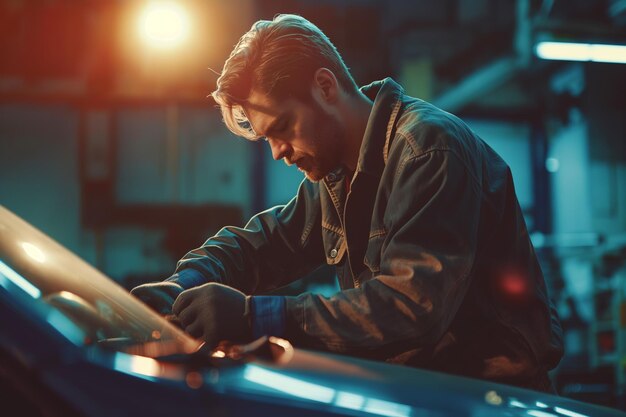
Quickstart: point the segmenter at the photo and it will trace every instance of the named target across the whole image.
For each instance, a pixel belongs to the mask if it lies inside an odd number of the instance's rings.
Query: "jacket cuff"
[[[193,269],[184,269],[173,275],[165,280],[167,282],[173,282],[179,285],[185,289],[189,289],[194,287],[199,286],[212,281],[203,276],[201,273]]]
[[[252,322],[252,334],[254,339],[267,335],[280,337],[284,335],[285,331],[285,324],[286,308],[285,297],[279,296],[252,296],[250,306]]]

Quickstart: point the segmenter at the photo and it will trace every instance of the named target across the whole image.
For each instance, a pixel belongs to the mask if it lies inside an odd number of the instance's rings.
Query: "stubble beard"
[[[316,108],[317,115],[315,124],[316,128],[314,138],[318,147],[313,155],[308,155],[310,166],[304,167],[309,169],[301,169],[307,179],[312,182],[319,182],[332,171],[340,166],[342,150],[341,145],[345,140],[345,133],[340,123],[331,115],[326,113],[320,108]],[[322,144],[323,148],[318,148]]]

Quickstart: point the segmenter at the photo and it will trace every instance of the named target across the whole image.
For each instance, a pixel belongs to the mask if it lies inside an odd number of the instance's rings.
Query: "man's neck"
[[[369,118],[373,105],[372,101],[359,91],[355,96],[348,96],[343,107],[343,117],[346,136],[346,147],[344,151],[344,158],[343,163],[352,173],[356,170],[361,146]]]

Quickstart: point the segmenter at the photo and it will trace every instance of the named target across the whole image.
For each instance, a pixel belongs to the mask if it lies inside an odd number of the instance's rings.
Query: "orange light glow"
[[[226,357],[226,353],[220,350],[216,350],[210,355],[213,357],[218,358],[222,358]]]
[[[148,3],[140,15],[139,22],[139,30],[141,37],[149,46],[159,49],[170,49],[181,45],[189,38],[190,20],[188,12],[179,4],[172,1],[159,0],[155,0]]]
[[[201,387],[203,383],[203,379],[202,375],[198,372],[192,371],[194,372],[191,372],[187,373],[185,379],[187,384],[190,388],[197,389]]]

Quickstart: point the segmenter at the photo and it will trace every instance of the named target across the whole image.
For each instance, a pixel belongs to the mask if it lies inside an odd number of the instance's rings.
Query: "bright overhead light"
[[[156,48],[165,49],[171,48],[182,44],[188,37],[189,33],[190,21],[188,12],[179,4],[172,1],[166,1],[156,0],[148,3],[140,15],[139,24],[139,30],[143,40],[151,46]]]
[[[544,41],[537,44],[535,50],[538,57],[544,59],[555,60],[584,61],[614,63],[626,63],[626,45],[596,44],[583,43],[553,42]]]

